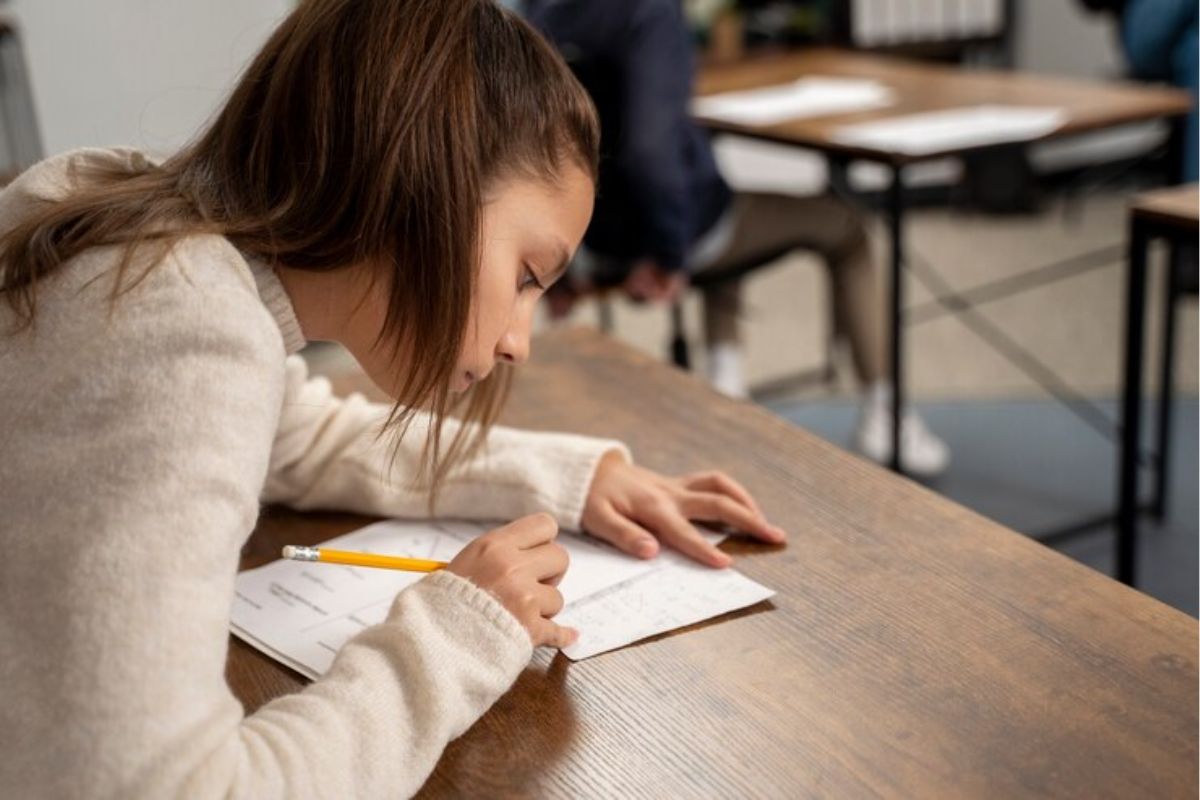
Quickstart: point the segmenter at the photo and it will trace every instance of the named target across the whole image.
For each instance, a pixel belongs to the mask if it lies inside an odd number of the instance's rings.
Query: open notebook
[[[603,543],[566,532],[557,539],[570,553],[571,566],[559,587],[566,605],[555,621],[580,630],[580,640],[563,651],[572,660],[581,660],[665,632],[748,606],[771,597],[774,592],[731,569],[713,570],[666,550],[650,561],[630,557]],[[326,672],[342,645],[360,630],[383,621],[397,593],[423,576],[417,573],[281,560],[238,574],[231,620],[232,633],[256,648],[312,679]],[[496,526],[471,522],[394,520],[377,523],[322,544],[331,548],[448,561],[472,539]],[[714,543],[724,537],[707,534]]]

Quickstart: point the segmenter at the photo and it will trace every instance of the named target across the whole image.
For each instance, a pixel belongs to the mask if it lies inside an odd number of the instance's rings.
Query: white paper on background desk
[[[559,588],[567,605],[556,620],[570,625],[577,608],[582,638],[566,652],[575,661],[659,633],[746,606],[773,593],[730,570],[713,570],[689,563],[677,554],[665,551],[657,558],[647,561],[628,556],[603,543],[572,534],[562,534],[557,538],[570,554],[571,564]],[[361,630],[384,620],[398,592],[423,577],[419,573],[281,560],[238,574],[231,618],[232,633],[261,651],[312,679],[326,672],[342,645]],[[330,548],[449,561],[473,539],[495,526],[473,522],[395,520],[377,523],[321,544]],[[716,534],[705,534],[714,543],[724,538]],[[654,582],[639,582],[643,576]]]
[[[1059,108],[992,105],[980,105],[949,110],[898,116],[840,127],[832,134],[834,140],[847,144],[915,156],[1002,143],[1034,140],[1052,132],[1065,123],[1067,115]]]
[[[790,83],[750,90],[724,93],[697,98],[692,103],[692,113],[698,116],[746,125],[768,125],[796,119],[867,110],[889,106],[894,102],[893,92],[882,84],[871,80],[810,76]]]

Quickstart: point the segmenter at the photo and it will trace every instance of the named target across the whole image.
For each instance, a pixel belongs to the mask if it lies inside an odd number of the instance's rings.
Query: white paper
[[[557,623],[578,629],[581,637],[562,652],[572,660],[577,661],[633,643],[654,635],[676,629],[755,604],[774,595],[774,591],[749,579],[734,569],[716,570],[690,560],[674,552],[663,552],[656,561],[657,569],[571,604],[556,619]]]
[[[282,560],[237,575],[231,620],[231,632],[261,651],[312,679],[325,672],[344,643],[362,630],[384,620],[398,592],[423,577],[419,573]],[[745,585],[728,578],[737,573],[690,566],[677,553],[663,552],[657,559],[643,560],[626,555],[603,543],[573,534],[560,534],[557,541],[568,550],[571,565],[559,586],[566,604],[556,621],[562,621],[578,605],[594,597],[609,597],[609,604],[625,590],[644,612],[637,617],[604,618],[601,606],[587,607],[581,641],[576,643],[573,658],[582,658],[661,632],[744,606]],[[328,548],[449,561],[472,540],[495,525],[449,521],[392,521],[377,523],[322,544]],[[659,574],[666,592],[652,592],[636,579]],[[724,537],[717,534],[705,534],[714,544]],[[735,590],[724,596],[722,586]]]
[[[747,125],[768,125],[790,120],[842,113],[847,113],[885,107],[894,102],[894,96],[891,90],[876,81],[844,78],[811,76],[790,83],[750,90],[725,93],[696,98],[692,104],[693,115]]]
[[[900,116],[843,126],[834,131],[832,139],[845,144],[916,156],[1002,143],[1034,140],[1052,132],[1066,122],[1066,114],[1059,108],[980,105],[949,110]]]

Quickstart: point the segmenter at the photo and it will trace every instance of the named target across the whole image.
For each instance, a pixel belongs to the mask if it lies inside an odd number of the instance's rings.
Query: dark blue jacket
[[[649,257],[668,270],[684,267],[688,250],[718,219],[731,202],[731,192],[719,174],[707,136],[691,122],[688,111],[694,67],[692,45],[679,0],[527,0],[523,9],[528,19],[558,48],[598,107],[602,130],[600,183],[595,213],[584,240],[589,248],[603,255],[630,260]]]

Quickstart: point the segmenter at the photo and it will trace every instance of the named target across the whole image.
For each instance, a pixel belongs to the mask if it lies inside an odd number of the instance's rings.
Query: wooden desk
[[[1200,186],[1193,184],[1144,193],[1135,198],[1130,208],[1129,258],[1126,299],[1126,331],[1123,376],[1121,441],[1118,462],[1117,540],[1116,551],[1117,578],[1132,585],[1136,582],[1137,535],[1138,514],[1146,283],[1149,246],[1154,239],[1164,239],[1171,248],[1165,283],[1164,325],[1165,329],[1160,388],[1156,461],[1157,481],[1154,511],[1161,520],[1164,514],[1170,439],[1170,422],[1174,348],[1175,269],[1180,247],[1190,242],[1195,247],[1200,226]]]
[[[1131,206],[1131,213],[1138,218],[1168,227],[1177,228],[1186,233],[1195,232],[1200,225],[1200,187],[1196,183],[1146,192],[1137,196]]]
[[[697,116],[697,121],[709,129],[818,150],[839,161],[856,158],[882,163],[893,171],[888,198],[891,242],[891,377],[893,385],[893,469],[900,471],[900,424],[905,398],[903,333],[904,194],[903,169],[911,163],[987,149],[983,147],[946,149],[915,156],[885,149],[845,145],[834,138],[836,130],[844,125],[909,114],[988,104],[1058,107],[1066,113],[1066,123],[1043,139],[1082,133],[1133,122],[1186,114],[1192,101],[1186,92],[1143,85],[1076,81],[1011,72],[973,70],[833,49],[814,49],[704,68],[697,77],[697,93],[701,95],[781,84],[808,75],[833,76],[875,80],[887,85],[894,93],[896,102],[888,107],[864,112],[832,115],[759,126],[733,124],[720,120]]]
[[[512,691],[446,752],[423,792],[424,797],[967,797],[1194,797],[1197,789],[1197,621],[873,465],[857,459],[752,405],[721,398],[688,376],[590,332],[572,330],[538,339],[505,417],[509,423],[623,438],[642,463],[671,473],[716,465],[751,486],[769,516],[792,534],[786,550],[739,542],[726,545],[746,574],[777,589],[774,601],[577,664],[540,652]],[[277,511],[265,517],[248,546],[244,567],[271,559],[283,542],[312,543],[366,521],[342,516],[304,517]],[[228,675],[248,710],[302,684],[293,674],[235,640],[231,642]]]
[[[1064,125],[1044,138],[1067,136],[1160,117],[1186,114],[1191,100],[1185,91],[1142,84],[1072,80],[1017,72],[966,69],[959,67],[835,49],[820,48],[757,58],[731,64],[706,66],[697,76],[696,94],[701,95],[778,85],[809,75],[845,77],[878,81],[892,89],[896,103],[887,107],[860,112],[793,120],[771,125],[741,125],[700,116],[696,120],[709,129],[811,148],[831,153],[896,165],[963,154],[963,147],[914,156],[884,149],[846,145],[835,140],[835,131],[845,125],[917,113],[947,110],[983,104],[1056,107],[1066,112]]]

